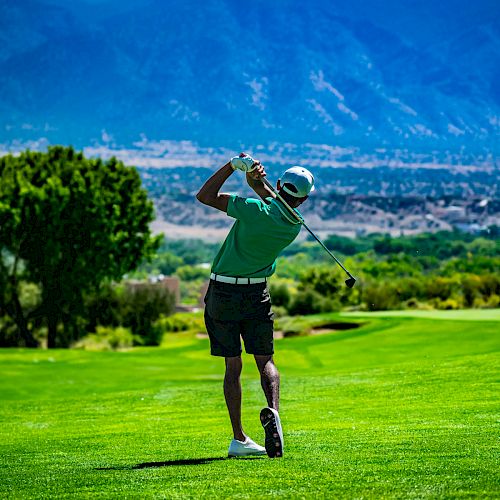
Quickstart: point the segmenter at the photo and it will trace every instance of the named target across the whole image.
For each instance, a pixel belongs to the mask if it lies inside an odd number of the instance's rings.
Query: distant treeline
[[[441,231],[434,233],[426,233],[409,236],[391,237],[387,235],[376,234],[360,238],[354,239],[333,235],[326,240],[326,244],[329,248],[334,249],[345,255],[353,255],[371,250],[380,255],[384,255],[404,253],[413,256],[429,256],[444,259],[454,257],[466,257],[469,251],[479,252],[483,255],[493,256],[498,255],[500,236],[500,230],[498,226],[492,226],[476,235],[457,231]]]
[[[278,260],[277,273],[270,281],[273,303],[278,314],[303,314],[344,309],[376,310],[406,308],[428,308],[451,309],[466,307],[498,307],[500,303],[500,229],[495,225],[476,235],[456,231],[431,233],[396,237],[378,234],[352,239],[331,234],[325,241],[326,245],[342,259],[359,280],[354,289],[348,290],[343,283],[344,277],[336,265],[316,242],[308,240],[290,245]],[[164,241],[156,256],[151,262],[143,264],[134,276],[139,277],[151,274],[177,275],[181,280],[181,290],[184,302],[198,302],[201,285],[208,277],[209,270],[205,264],[212,261],[220,245],[206,243],[200,240],[180,240],[176,241]]]

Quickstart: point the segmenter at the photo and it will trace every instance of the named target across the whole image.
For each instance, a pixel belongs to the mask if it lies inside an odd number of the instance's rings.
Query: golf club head
[[[345,283],[348,288],[352,288],[354,285],[356,281],[357,280],[353,277],[351,277],[345,281]]]

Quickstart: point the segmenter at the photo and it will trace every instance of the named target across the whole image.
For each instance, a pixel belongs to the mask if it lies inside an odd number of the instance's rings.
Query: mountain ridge
[[[499,155],[500,93],[495,84],[500,78],[500,30],[497,22],[500,8],[490,1],[478,2],[479,7],[466,7],[472,17],[467,25],[458,14],[450,12],[450,24],[456,28],[441,31],[435,26],[425,27],[424,13],[446,12],[445,6],[426,1],[402,11],[395,1],[383,5],[376,16],[375,2],[367,2],[366,14],[357,0],[350,7],[341,2],[312,1],[307,8],[290,1],[244,3],[233,0],[209,0],[202,5],[192,0],[180,3],[152,0],[145,5],[135,2],[123,5],[116,1],[90,3],[75,2],[71,9],[62,1],[27,0],[15,5],[0,4],[4,19],[0,41],[8,41],[0,55],[0,142],[36,139],[43,135],[51,143],[70,143],[82,148],[100,139],[104,129],[120,143],[130,146],[142,133],[153,139],[194,140],[205,146],[211,144],[224,147],[239,142],[258,144],[265,142],[320,143],[371,150],[377,147],[400,148],[415,152],[435,150]],[[415,22],[423,25],[423,34],[404,34],[401,26],[409,26],[412,10],[420,16]],[[444,4],[450,6],[458,3],[448,0]],[[487,6],[494,10],[486,17]],[[20,29],[17,40],[11,35]]]

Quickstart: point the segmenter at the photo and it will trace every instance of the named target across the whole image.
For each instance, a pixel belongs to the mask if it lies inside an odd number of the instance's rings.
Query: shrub
[[[153,324],[153,333],[160,343],[164,335],[168,333],[188,332],[197,333],[206,333],[203,317],[202,315],[194,313],[178,313],[168,317],[162,316]]]
[[[289,304],[291,299],[291,295],[287,285],[284,283],[280,283],[276,284],[272,283],[270,286],[270,293],[272,301],[273,306],[284,307],[286,308]]]
[[[180,281],[180,293],[182,300],[183,304],[189,304],[194,306],[198,306],[200,301],[200,293],[207,279],[203,278],[190,281]]]
[[[192,281],[202,279],[208,279],[210,274],[209,270],[207,268],[199,266],[194,266],[186,265],[178,268],[175,273],[182,281]]]
[[[309,321],[300,317],[288,317],[290,316],[281,318],[277,321],[275,326],[276,330],[280,330],[283,331],[283,337],[302,336],[309,335],[311,330],[311,326]]]
[[[25,313],[29,313],[41,304],[42,296],[42,292],[40,286],[32,283],[21,281],[19,285],[19,299]]]
[[[88,335],[76,343],[74,347],[86,350],[102,351],[109,350],[117,350],[131,348],[136,343],[142,340],[139,338],[135,338],[130,329],[122,327],[109,327],[97,326],[96,332]]]
[[[180,257],[168,252],[158,255],[153,261],[153,265],[154,264],[158,267],[159,272],[165,275],[170,275],[174,273],[180,267],[184,264],[184,260]]]
[[[310,289],[306,289],[298,292],[293,298],[288,309],[289,315],[295,315],[304,314],[302,315],[335,311],[340,309],[338,302],[331,298],[322,296],[320,293]]]
[[[16,347],[23,346],[24,343],[19,333],[17,326],[12,319],[7,316],[0,316],[0,347]]]
[[[363,293],[364,308],[371,311],[397,309],[400,305],[399,295],[392,284],[386,282],[380,283],[371,283],[366,286]]]
[[[273,303],[272,309],[275,319],[278,319],[286,316],[289,314],[288,311],[285,307],[279,306],[275,306]]]
[[[500,296],[496,294],[491,294],[486,301],[484,301],[480,304],[474,306],[474,307],[487,308],[496,308],[500,307]]]
[[[0,279],[0,347],[22,347],[26,346],[26,342],[21,335],[18,327],[12,317],[8,316],[6,310],[2,308],[3,297],[1,295],[6,292],[2,288],[2,280]],[[41,289],[38,285],[24,281],[20,281],[17,288],[19,302],[23,310],[25,317],[33,313],[41,305]],[[37,341],[42,340],[40,337],[43,330],[38,323],[40,322],[30,318],[28,321],[28,326],[34,337]]]
[[[427,280],[425,294],[429,298],[435,298],[439,299],[443,301],[452,295],[458,290],[460,289],[460,283],[459,279],[444,277],[436,276],[438,277],[432,277]]]
[[[121,304],[119,295],[114,287],[109,284],[105,284],[100,287],[98,291],[93,294],[88,296],[86,300],[86,306],[88,322],[87,331],[94,332],[98,325],[114,326],[119,326],[122,320],[121,313]]]
[[[167,315],[172,313],[175,303],[175,299],[172,293],[164,287],[159,285],[142,285],[137,288],[126,288],[121,299],[122,317],[123,325],[131,329],[134,334],[141,337],[141,342],[145,345],[158,345],[161,341],[161,337],[153,326],[154,322],[163,314]]]
[[[462,277],[461,281],[464,306],[467,307],[473,307],[473,304],[479,299],[481,299],[480,286],[481,288],[481,280],[479,276],[469,274]]]
[[[162,316],[155,322],[155,327],[161,328],[163,333],[171,333],[187,331],[197,329],[204,329],[204,325],[203,318],[199,315],[195,315],[191,313],[178,313],[168,317]]]
[[[289,315],[309,314],[321,312],[320,302],[322,298],[318,293],[311,290],[307,290],[298,292],[294,297],[288,309]]]
[[[331,296],[335,296],[343,286],[338,270],[332,266],[323,266],[321,267],[313,267],[307,270],[301,275],[299,288],[303,290],[310,289],[324,297]]]
[[[485,274],[480,277],[480,292],[485,296],[495,295],[500,295],[500,278],[498,274]]]
[[[426,303],[418,301],[414,296],[403,303],[402,305],[404,309],[428,310],[433,310],[432,306]]]
[[[451,298],[449,298],[445,300],[436,299],[434,302],[434,306],[438,309],[443,310],[454,310],[459,309],[463,307],[462,303],[459,300]]]
[[[398,299],[401,303],[413,299],[420,299],[425,297],[424,285],[422,277],[418,278],[414,277],[407,277],[400,280],[396,280],[393,282],[394,290],[397,295]]]
[[[175,306],[175,297],[168,289],[158,284],[141,283],[137,286],[126,285],[117,287],[105,286],[94,296],[89,299],[87,305],[89,320],[87,331],[95,331],[98,326],[122,326],[130,329],[136,336],[136,343],[147,345],[158,345],[161,341],[161,337],[153,327],[154,322],[162,315],[171,315]]]

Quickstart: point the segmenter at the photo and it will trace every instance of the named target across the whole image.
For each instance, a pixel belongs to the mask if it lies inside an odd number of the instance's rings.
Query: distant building
[[[159,281],[158,284],[167,288],[170,292],[174,294],[175,298],[175,303],[176,305],[180,303],[180,281],[178,277],[173,276],[169,277],[164,277],[163,280]]]
[[[204,298],[207,292],[209,284],[209,283],[208,279],[202,286],[200,289],[199,306],[202,310],[205,307]]]
[[[166,276],[160,275],[150,277],[147,281],[131,280],[126,282],[126,286],[134,290],[142,288],[159,286],[167,288],[175,297],[175,305],[177,306],[180,302],[180,281],[178,277],[172,276]]]
[[[472,234],[478,234],[483,231],[487,230],[487,226],[481,225],[477,223],[458,223],[454,225],[454,227],[463,232],[464,232]]]
[[[444,207],[445,217],[449,223],[458,222],[467,223],[466,215],[467,217],[467,211],[465,206],[451,205],[445,208]]]

